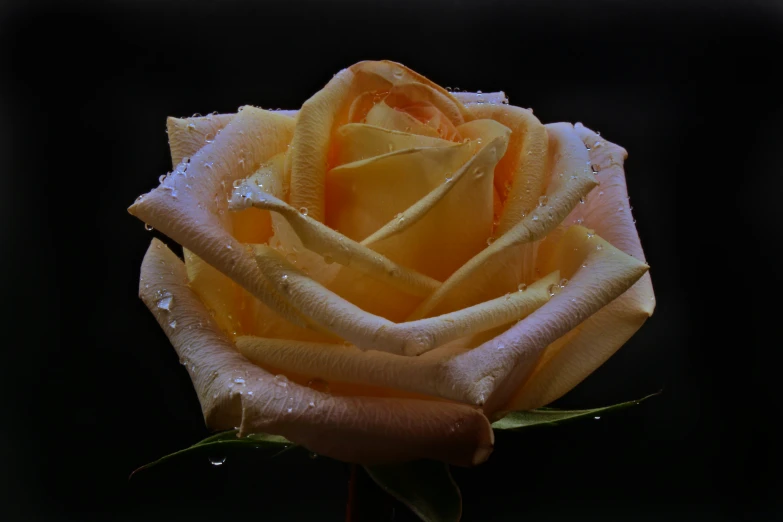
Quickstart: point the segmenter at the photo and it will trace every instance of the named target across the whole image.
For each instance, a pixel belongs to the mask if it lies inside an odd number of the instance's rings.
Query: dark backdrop
[[[776,3],[657,2],[634,8],[623,2],[321,2],[288,1],[206,4],[194,2],[2,3],[0,21],[0,147],[3,299],[2,400],[0,517],[4,520],[342,520],[348,474],[346,465],[301,454],[276,462],[235,458],[214,469],[200,456],[127,481],[133,468],[207,435],[191,384],[164,335],[136,295],[139,264],[152,235],[124,210],[137,195],[150,190],[170,167],[165,129],[167,115],[233,111],[242,104],[295,109],[342,68],[362,59],[394,58],[444,85],[469,90],[505,90],[512,103],[533,108],[541,121],[581,121],[628,149],[628,187],[657,295],[657,312],[621,351],[558,404],[585,407],[633,399],[662,388],[663,394],[634,409],[596,421],[498,438],[496,452],[484,466],[454,472],[465,498],[465,520],[774,520],[781,515],[781,431],[772,423],[778,414],[780,294],[781,88],[772,78],[783,57],[783,12]],[[411,519],[398,505],[394,520]]]

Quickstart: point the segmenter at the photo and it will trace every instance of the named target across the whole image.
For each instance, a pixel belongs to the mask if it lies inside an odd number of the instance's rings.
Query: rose
[[[139,293],[167,334],[192,378],[208,425],[218,430],[239,426],[240,435],[261,431],[283,435],[313,451],[347,461],[369,463],[428,457],[466,466],[484,461],[492,450],[493,436],[489,421],[507,410],[536,408],[561,396],[599,366],[639,328],[655,307],[652,289],[628,203],[623,170],[625,151],[579,124],[541,124],[531,111],[508,105],[503,94],[451,93],[401,65],[390,62],[362,62],[340,72],[297,113],[242,107],[237,114],[168,120],[168,131],[175,170],[129,208],[130,212],[184,246],[185,264],[160,242],[154,239],[143,261]]]

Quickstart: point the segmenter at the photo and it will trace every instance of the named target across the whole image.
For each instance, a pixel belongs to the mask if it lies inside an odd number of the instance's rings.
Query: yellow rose
[[[503,94],[451,93],[398,63],[362,62],[342,71],[297,111],[268,111],[246,106],[236,114],[168,120],[168,131],[175,170],[129,208],[130,212],[185,247],[184,263],[161,242],[153,239],[141,269],[140,294],[170,339],[193,380],[208,425],[216,430],[240,426],[240,435],[256,432],[279,434],[318,453],[364,464],[426,457],[461,465],[481,463],[491,452],[494,438],[489,420],[508,410],[535,408],[559,398],[599,366],[638,329],[655,308],[652,287],[628,203],[623,167],[626,152],[579,124],[541,124],[531,111],[508,105]]]

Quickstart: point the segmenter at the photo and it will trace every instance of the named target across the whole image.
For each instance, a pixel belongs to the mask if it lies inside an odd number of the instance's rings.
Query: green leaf
[[[460,520],[462,508],[461,494],[451,475],[447,464],[440,462],[422,460],[408,463],[370,466],[364,467],[371,478],[385,491],[406,505],[425,522],[456,522]]]
[[[244,438],[237,438],[238,430],[230,430],[212,435],[188,447],[162,457],[137,469],[131,473],[130,478],[140,471],[145,470],[174,458],[187,454],[202,453],[241,449],[261,449],[272,454],[268,458],[273,458],[295,447],[293,443],[280,436],[260,433],[250,435]]]
[[[514,431],[537,426],[554,426],[567,421],[590,417],[599,417],[604,414],[620,410],[640,403],[661,393],[660,391],[640,399],[598,408],[581,410],[564,410],[552,408],[539,408],[534,410],[511,412],[492,424],[493,429]]]

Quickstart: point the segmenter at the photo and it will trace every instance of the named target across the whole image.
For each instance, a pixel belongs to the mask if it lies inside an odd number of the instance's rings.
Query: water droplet
[[[206,143],[210,143],[214,142],[215,137],[214,134],[210,133],[209,133],[205,135],[205,141]]]
[[[176,320],[172,320],[169,324],[170,328],[175,329],[177,325],[177,321]]]
[[[495,238],[491,236],[487,238],[486,243],[488,246],[492,244],[495,240]]]
[[[476,180],[480,179],[485,175],[484,170],[479,168],[479,169],[474,170],[474,177]],[[480,140],[476,140],[478,144],[480,144]]]
[[[499,342],[496,347],[496,350],[503,350],[505,348],[505,344],[501,342]]]
[[[233,382],[237,384],[245,384],[245,380],[242,378],[235,378]]]
[[[405,219],[404,215],[402,213],[398,213],[395,217],[398,221],[399,223],[403,223]]]
[[[239,179],[234,180],[232,184],[233,188],[239,188],[241,185],[243,181],[243,179],[241,178],[237,178]]]
[[[594,148],[598,148],[603,146],[603,143],[599,141],[596,141],[593,146]]]
[[[599,191],[598,196],[602,196],[604,193],[603,191]]]
[[[518,291],[525,291],[527,287],[528,286],[524,283],[520,283],[517,287]]]
[[[599,244],[596,246],[596,250],[600,250],[599,251],[603,249],[603,246],[600,244]]]
[[[234,248],[232,246],[231,244],[227,244],[226,247],[226,248],[230,250]]]
[[[580,197],[579,202],[581,204],[585,204],[585,199],[584,197]]]
[[[249,391],[247,392],[249,396],[252,396],[253,395],[253,391]]]
[[[334,259],[332,255],[328,253],[325,253],[323,256],[324,262],[327,264],[332,264],[334,263]]]
[[[274,378],[275,383],[277,386],[285,388],[288,384],[288,380],[285,376],[281,374],[277,374]]]
[[[289,407],[286,409],[287,413],[292,413],[293,409],[292,407]]]
[[[538,206],[541,207],[547,205],[548,201],[548,196],[544,195],[543,195],[539,197],[538,202]]]
[[[190,122],[187,126],[188,131],[196,130],[194,129],[196,128],[195,124],[191,123]]]
[[[173,301],[173,296],[169,292],[165,291],[158,291],[157,296],[156,294],[157,300],[157,304],[156,302],[158,308],[163,310],[170,311],[170,308]]]
[[[569,282],[567,278],[562,278],[559,283],[559,285],[561,288],[565,287],[568,283]]]
[[[402,79],[404,74],[403,71],[398,69],[393,72],[393,76],[397,79]]]
[[[533,221],[538,221],[540,219],[538,215],[536,214],[537,215],[533,215],[532,220]]]
[[[304,216],[307,216],[308,214],[308,208],[306,207],[300,207],[299,210],[300,214]]]
[[[144,227],[146,231],[152,231],[153,229],[154,228],[150,225],[145,223]]]
[[[583,218],[578,218],[575,220],[575,224],[578,225],[582,225],[584,221]]]
[[[600,420],[601,417],[599,416],[595,416],[594,419],[596,420]]]
[[[595,231],[592,229],[587,229],[587,238],[590,239],[594,237],[595,235]]]
[[[449,176],[445,178],[445,183],[449,183],[451,182],[453,178]]]
[[[225,462],[226,461],[226,457],[211,457],[210,456],[209,461],[213,466],[222,466]]]
[[[560,286],[557,284],[550,284],[548,288],[548,292],[550,296],[551,297],[555,296],[560,290]]]
[[[589,265],[585,262],[584,261],[581,265],[582,268],[585,268]]]

